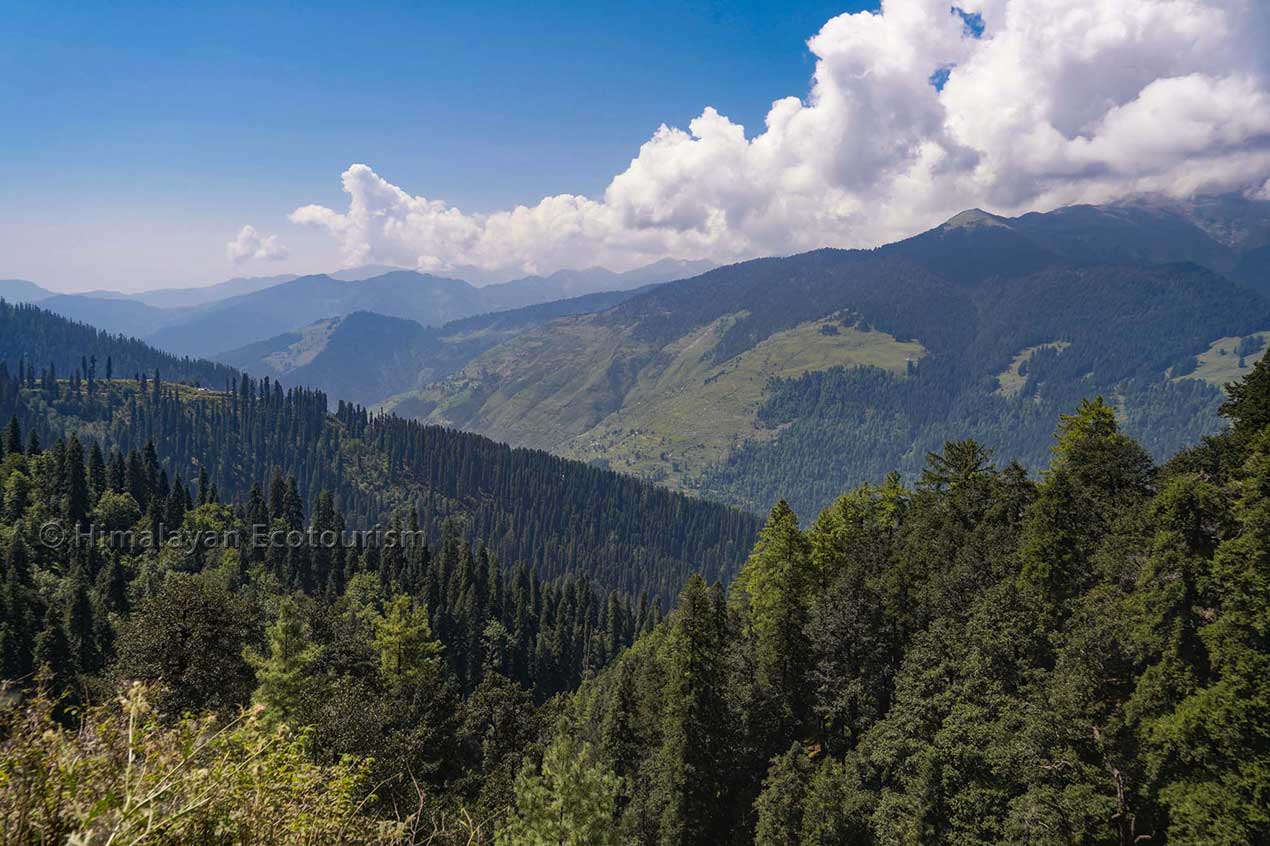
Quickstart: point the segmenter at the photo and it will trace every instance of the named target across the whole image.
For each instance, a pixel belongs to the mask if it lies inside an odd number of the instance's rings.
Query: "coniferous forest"
[[[75,367],[64,373],[22,359],[0,363],[0,645],[6,698],[0,730],[0,842],[584,844],[814,846],[833,844],[1254,844],[1270,837],[1270,361],[1227,388],[1226,429],[1158,464],[1121,430],[1112,405],[1088,398],[1057,420],[1052,462],[1039,476],[1016,464],[999,466],[988,443],[949,440],[910,486],[897,473],[842,495],[818,515],[798,515],[782,500],[760,528],[747,515],[562,459],[328,402],[321,393],[234,376],[219,390],[164,379],[160,367],[120,379]]]

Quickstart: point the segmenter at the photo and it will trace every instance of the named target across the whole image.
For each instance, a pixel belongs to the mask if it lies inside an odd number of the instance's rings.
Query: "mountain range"
[[[387,407],[399,413],[586,460],[761,511],[787,495],[799,511],[815,512],[842,489],[897,469],[915,475],[928,452],[960,432],[999,445],[1001,458],[1044,467],[1054,419],[1087,395],[1102,394],[1114,401],[1127,429],[1160,456],[1218,428],[1219,385],[1250,370],[1270,336],[1269,284],[1255,263],[1270,243],[1270,204],[1224,200],[1190,204],[1081,206],[1011,219],[972,209],[919,236],[873,250],[829,250],[741,263],[652,289],[603,311],[563,318],[507,339],[431,385],[392,400]]]
[[[132,295],[101,291],[78,294],[56,294],[24,280],[0,281],[0,296],[15,302],[37,302],[51,311],[108,331],[139,338],[177,355],[212,356],[307,326],[314,322],[366,311],[415,321],[425,326],[436,326],[461,318],[593,293],[631,289],[696,274],[713,266],[709,263],[665,260],[620,274],[599,268],[526,277],[481,288],[461,280],[371,265],[330,274],[241,278],[202,288],[161,290]]]
[[[1053,420],[1084,397],[1100,393],[1113,401],[1127,429],[1161,457],[1218,428],[1219,386],[1249,371],[1270,339],[1270,203],[1225,197],[1073,207],[1009,218],[972,208],[930,231],[872,250],[825,250],[710,269],[698,263],[663,262],[620,275],[597,267],[476,287],[464,281],[396,269],[354,281],[359,272],[222,283],[223,298],[198,303],[158,291],[149,300],[81,295],[40,300],[41,306],[114,331],[125,331],[179,355],[211,357],[254,375],[325,390],[330,396],[580,459],[758,511],[787,495],[800,511],[813,512],[844,488],[898,470],[913,477],[929,451],[959,432],[996,444],[1004,459],[1044,466]],[[19,296],[33,297],[32,285],[10,283]]]

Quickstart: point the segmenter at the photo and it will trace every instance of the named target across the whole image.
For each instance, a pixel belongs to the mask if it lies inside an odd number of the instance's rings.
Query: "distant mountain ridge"
[[[0,298],[10,303],[26,303],[38,301],[53,296],[53,292],[46,290],[32,282],[22,279],[0,279]]]
[[[72,319],[86,321],[107,331],[139,337],[175,354],[211,357],[294,330],[315,322],[364,310],[435,326],[461,318],[597,293],[633,289],[694,274],[712,266],[709,262],[663,261],[620,274],[600,268],[558,272],[546,277],[533,276],[479,288],[465,281],[398,268],[371,265],[332,273],[303,276],[244,277],[201,288],[161,290],[132,295],[106,291],[59,295],[20,280],[0,284],[0,298],[10,291],[9,300],[37,302]]]

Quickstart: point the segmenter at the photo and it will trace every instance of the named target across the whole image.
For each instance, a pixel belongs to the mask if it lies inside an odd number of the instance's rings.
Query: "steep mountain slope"
[[[335,398],[373,405],[455,371],[482,352],[526,330],[561,317],[602,310],[635,295],[634,291],[596,294],[462,319],[439,327],[425,328],[417,322],[366,312],[318,321],[306,327],[222,354],[217,359],[257,376],[270,376],[288,385],[304,385],[325,391]]]
[[[1249,288],[1265,296],[1270,296],[1270,246],[1265,246],[1246,252],[1231,273],[1232,278]]]
[[[973,210],[930,232],[874,251],[823,250],[795,257],[746,262],[656,289],[602,313],[551,323],[488,351],[455,374],[392,406],[405,413],[596,462],[761,510],[798,486],[804,510],[814,510],[843,487],[897,470],[915,474],[925,453],[959,431],[1002,445],[1004,456],[1043,466],[1053,418],[1082,397],[1099,393],[1114,399],[1128,429],[1160,456],[1217,427],[1218,388],[1193,371],[1216,339],[1249,337],[1270,327],[1270,302],[1198,264],[1146,261],[1200,255],[1212,264],[1224,255],[1220,243],[1178,214],[1144,209],[1078,209],[1012,220]]]
[[[247,346],[218,357],[222,361],[258,376],[273,375],[286,385],[306,385],[329,393],[336,398],[361,404],[371,404],[412,387],[419,371],[418,349],[427,335],[427,330],[417,322],[368,312],[355,312],[349,315],[318,321],[293,332]]]
[[[1012,218],[995,215],[976,209],[961,213],[936,229],[881,248],[881,252],[902,254],[950,280],[973,283],[985,275],[1019,275],[1056,264],[1136,264],[1195,263],[1243,283],[1248,279],[1237,270],[1249,257],[1270,244],[1270,202],[1248,200],[1237,197],[1211,197],[1185,203],[1170,201],[1128,203],[1106,206],[1079,205]]]
[[[806,506],[831,500],[843,478],[876,481],[893,469],[915,477],[927,452],[938,450],[945,440],[970,436],[999,447],[1001,461],[1018,460],[1032,467],[1046,466],[1054,420],[1084,398],[1102,394],[1115,404],[1124,425],[1155,454],[1165,456],[1216,430],[1221,384],[1246,373],[1258,356],[1233,356],[1240,339],[1270,325],[1270,305],[1211,272],[1192,265],[1134,267],[1100,266],[1050,269],[1016,279],[998,279],[973,295],[980,318],[974,341],[953,355],[933,356],[922,362],[911,379],[902,380],[873,369],[836,369],[772,383],[756,424],[770,435],[754,439],[702,475],[701,490],[723,500],[766,503],[790,492],[790,498]],[[1232,355],[1220,357],[1230,365],[1217,380],[1211,363],[1195,369],[1195,353],[1208,349],[1212,338],[1227,338]]]
[[[393,406],[405,413],[590,460],[609,461],[613,467],[660,479],[670,475],[682,483],[747,438],[761,435],[752,425],[769,379],[844,365],[873,365],[903,376],[932,346],[949,345],[971,328],[976,315],[956,287],[901,259],[859,252],[825,250],[788,259],[764,259],[713,271],[693,279],[661,286],[603,313],[559,321],[526,333],[482,355],[447,380]]]
[[[85,362],[95,369],[96,378],[107,378],[109,368],[111,376],[131,378],[142,373],[153,375],[157,370],[163,379],[220,388],[237,378],[237,373],[229,367],[211,362],[178,357],[157,350],[135,339],[114,335],[85,324],[72,321],[35,305],[16,305],[0,303],[0,365],[16,376],[20,367],[44,370],[51,366],[55,373],[64,377],[77,370],[82,372]]]

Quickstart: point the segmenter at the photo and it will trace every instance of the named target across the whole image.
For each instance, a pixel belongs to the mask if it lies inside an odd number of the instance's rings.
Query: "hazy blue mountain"
[[[346,315],[356,311],[370,311],[433,325],[484,311],[478,290],[465,282],[406,271],[396,271],[363,281],[340,281],[325,275],[305,276],[258,292],[209,304],[189,319],[148,336],[148,340],[160,348],[182,354],[210,357],[322,319]]]
[[[343,281],[359,281],[398,271],[410,270],[406,268],[388,265],[370,264],[341,270],[326,274],[332,278]]]
[[[111,299],[128,299],[158,308],[192,308],[243,295],[254,293],[299,278],[300,274],[290,273],[270,276],[236,277],[219,283],[198,286],[165,288],[133,293],[126,293],[108,290],[98,290],[83,292],[82,296]],[[367,265],[347,269],[328,274],[331,278],[346,281],[358,281],[402,269],[384,265]]]
[[[21,279],[0,279],[0,298],[10,303],[19,303],[36,302],[54,296],[53,292],[44,289],[32,282]]]
[[[1231,272],[1232,278],[1250,288],[1266,296],[1270,296],[1270,244],[1247,252],[1241,258],[1238,264]]]
[[[461,318],[579,296],[588,293],[638,288],[700,269],[702,263],[670,261],[618,275],[599,268],[580,272],[562,271],[549,277],[533,277],[479,288],[463,281],[400,269],[358,281],[345,281],[328,274],[302,277],[246,295],[220,300],[201,307],[194,313],[160,322],[160,329],[146,336],[156,346],[176,353],[212,357],[326,319],[364,311],[415,321],[425,326],[436,326]]]
[[[143,338],[156,331],[180,322],[190,314],[190,309],[170,309],[158,308],[130,299],[77,294],[59,294],[38,301],[41,307],[67,318],[86,323],[107,332],[138,338]]]
[[[567,298],[605,291],[627,290],[694,276],[716,267],[713,262],[664,259],[657,262],[625,272],[614,272],[601,267],[576,270],[561,270],[546,276],[532,276],[482,287],[482,292],[491,309],[514,308],[534,303]]]
[[[205,286],[182,288],[159,289],[128,295],[128,298],[144,304],[160,308],[183,308],[194,307],[232,297],[256,292],[298,278],[297,274],[281,274],[283,275],[252,277],[238,277],[219,283]]]
[[[638,293],[625,291],[600,293],[457,320],[440,327],[427,328],[414,321],[361,311],[344,316],[320,320],[301,328],[221,354],[218,360],[257,376],[268,376],[286,384],[319,388],[335,398],[373,405],[456,371],[480,353],[528,329],[565,316],[587,313],[607,308]]]

